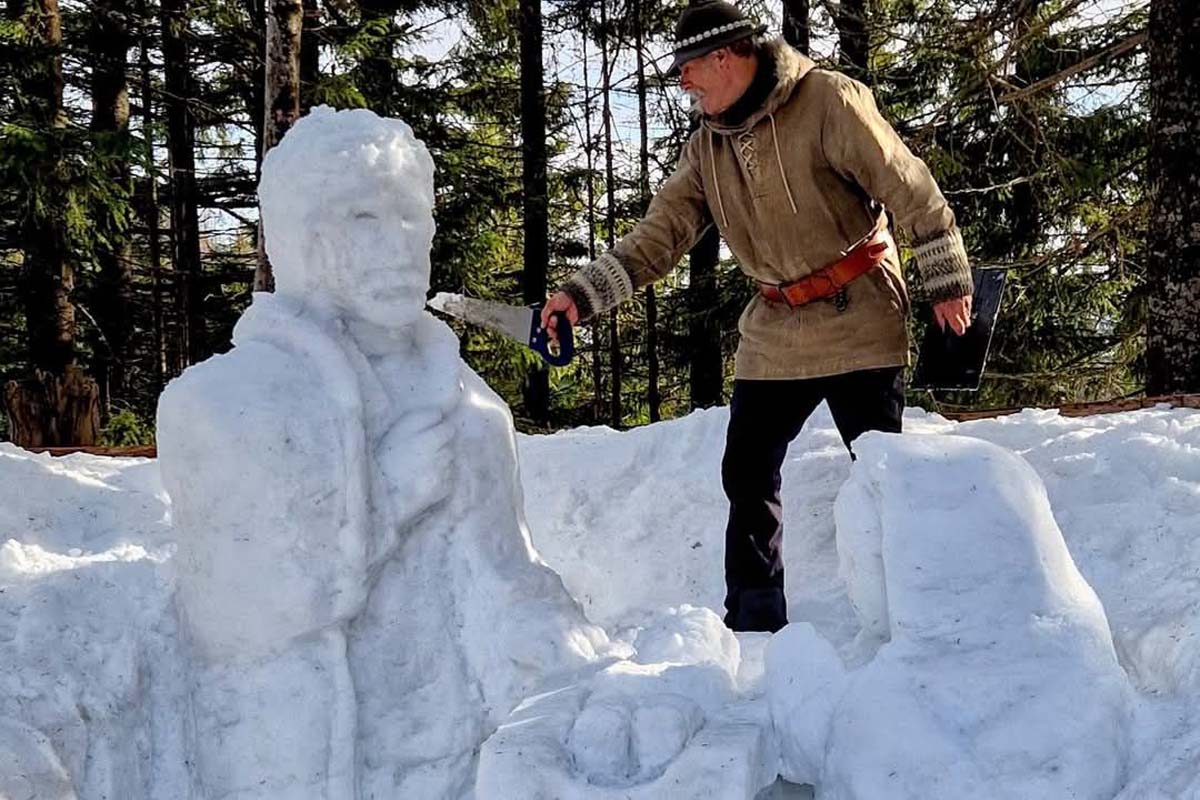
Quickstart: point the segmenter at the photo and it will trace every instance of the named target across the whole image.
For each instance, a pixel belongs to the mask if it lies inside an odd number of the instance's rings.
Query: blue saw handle
[[[547,331],[541,328],[541,304],[533,306],[531,317],[531,328],[528,345],[549,364],[558,367],[566,366],[574,357],[574,344],[572,327],[565,313],[560,311],[554,313],[558,338],[557,344],[551,340]]]

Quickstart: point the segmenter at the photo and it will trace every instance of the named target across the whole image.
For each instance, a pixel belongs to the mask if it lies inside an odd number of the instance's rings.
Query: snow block
[[[1124,783],[1132,689],[1117,660],[1103,607],[1070,558],[1038,475],[1019,456],[988,443],[964,437],[872,434],[855,442],[858,459],[835,504],[838,557],[862,629],[848,665],[810,626],[791,625],[774,638],[767,650],[768,695],[781,741],[785,779],[815,784],[819,796],[847,800],[887,797],[955,798],[1112,798]]]

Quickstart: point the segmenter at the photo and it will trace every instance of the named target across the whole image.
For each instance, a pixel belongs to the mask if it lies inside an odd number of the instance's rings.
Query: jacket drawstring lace
[[[799,213],[790,189],[785,171],[783,165],[778,142],[778,138],[775,120],[773,114],[768,113],[768,117],[771,123],[772,131],[772,137],[776,156],[782,179],[787,196],[794,215]]]
[[[716,192],[717,200],[723,224],[727,229],[729,225],[720,191],[720,187],[717,172],[715,158],[715,150],[713,140],[714,135],[710,127],[708,130],[708,136],[710,156],[710,162],[713,175],[713,181]]]

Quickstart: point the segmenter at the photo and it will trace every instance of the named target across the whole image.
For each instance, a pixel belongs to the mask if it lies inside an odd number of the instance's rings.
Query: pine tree
[[[93,445],[99,428],[98,386],[77,365],[75,307],[72,298],[77,272],[71,229],[81,227],[78,208],[73,208],[75,173],[70,152],[77,143],[68,129],[63,99],[62,19],[57,0],[9,0],[9,18],[15,25],[17,56],[14,109],[20,123],[7,131],[14,139],[6,144],[2,161],[8,180],[31,187],[18,198],[17,245],[22,254],[18,290],[24,311],[28,366],[33,376],[6,384],[4,394],[12,441],[25,446]]]
[[[521,62],[521,120],[523,195],[523,228],[524,236],[522,282],[524,302],[529,305],[543,302],[546,296],[549,255],[549,220],[547,172],[545,92],[542,59],[543,53],[541,0],[519,0],[519,21]],[[549,373],[544,365],[535,363],[530,366],[524,389],[525,410],[536,423],[549,423],[550,398]]]

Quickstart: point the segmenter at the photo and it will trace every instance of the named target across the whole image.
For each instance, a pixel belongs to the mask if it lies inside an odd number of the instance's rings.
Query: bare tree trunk
[[[634,25],[639,123],[639,214],[644,214],[651,197],[649,181],[649,152],[647,98],[644,57],[642,0],[634,0]],[[645,287],[646,317],[646,348],[648,363],[648,401],[650,422],[656,422],[661,419],[660,371],[657,336],[657,299],[653,284]]]
[[[15,444],[27,448],[89,446],[96,444],[99,438],[99,390],[96,382],[85,374],[82,368],[76,364],[70,364],[59,374],[37,369],[34,378],[21,381],[9,381],[5,387],[4,399],[8,414],[10,437]]]
[[[300,72],[300,107],[301,115],[305,114],[315,103],[316,88],[320,78],[320,48],[321,12],[317,0],[303,0],[303,21],[301,39]]]
[[[868,8],[868,0],[840,0],[835,10],[835,22],[839,38],[839,62],[842,69],[851,76],[865,83],[870,83],[869,61]]]
[[[805,55],[811,55],[810,37],[809,6],[809,0],[783,0],[782,30],[785,41]]]
[[[203,298],[194,150],[195,134],[195,119],[190,106],[192,90],[189,68],[187,23],[190,0],[161,0],[163,60],[171,200],[172,258],[176,277],[177,301],[181,323],[180,369],[205,357]]]
[[[1153,395],[1200,391],[1200,226],[1196,225],[1200,217],[1200,9],[1194,0],[1151,0],[1149,28],[1151,118],[1149,171],[1152,201],[1148,247],[1149,310],[1147,324],[1147,392]]]
[[[615,201],[616,187],[613,164],[613,146],[611,104],[611,69],[616,53],[609,50],[609,39],[608,0],[600,0],[601,23],[602,89],[602,109],[604,129],[607,202],[606,217],[606,243],[610,250],[615,243],[616,212]],[[611,379],[610,423],[613,428],[621,428],[623,415],[622,398],[622,356],[619,336],[618,309],[613,309],[609,315],[609,332]]]
[[[723,358],[721,346],[721,333],[716,310],[718,303],[717,278],[720,238],[715,225],[710,225],[704,234],[689,252],[689,284],[687,297],[689,314],[689,351],[690,355],[689,388],[692,410],[720,405],[723,401]]]
[[[690,403],[692,410],[720,405],[723,401],[724,378],[723,374],[724,362],[721,344],[721,332],[716,310],[719,304],[717,273],[719,259],[720,235],[710,218],[708,227],[689,252],[689,282],[687,292],[688,322],[689,380]],[[699,122],[694,120],[690,129],[691,133],[696,130]]]
[[[266,19],[266,46],[264,88],[263,146],[262,157],[281,140],[300,114],[300,63],[303,14],[302,0],[272,0]],[[274,277],[265,246],[265,232],[262,227],[260,214],[259,233],[257,240],[258,259],[254,280],[254,291],[274,291]]]
[[[594,143],[592,134],[591,119],[592,108],[590,87],[587,22],[586,17],[583,22],[583,48],[585,145],[585,154],[587,170],[587,182],[586,186],[588,233],[588,258],[593,261],[597,257],[596,246],[595,186],[594,181]],[[604,398],[602,353],[603,349],[604,330],[602,318],[598,316],[592,321],[592,358],[593,404],[592,421],[597,424],[604,417]]]
[[[109,154],[108,177],[116,184],[127,187],[131,178],[125,155],[129,152],[129,102],[127,72],[127,55],[131,42],[128,26],[129,10],[127,0],[98,0],[93,10],[90,46],[92,62],[92,129],[106,140],[101,142]],[[123,226],[112,225],[108,233],[108,241],[98,245],[99,284],[96,299],[95,318],[100,330],[97,365],[101,413],[110,414],[112,396],[124,394],[125,374],[132,323],[131,302],[132,280],[131,245]]]
[[[542,46],[543,40],[541,0],[520,0],[519,7],[523,207],[523,299],[526,304],[544,303],[546,299],[549,234],[546,129],[546,101],[543,80]],[[535,422],[548,425],[550,407],[549,372],[544,364],[534,364],[526,375],[523,394],[526,413]]]
[[[74,269],[68,258],[63,209],[51,207],[43,209],[30,209],[21,224],[22,267],[19,280],[26,318],[30,365],[57,375],[75,361],[74,339],[75,329],[74,308],[70,296],[75,280]],[[45,138],[48,147],[44,162],[38,166],[47,202],[53,205],[66,195],[61,173],[59,136],[66,123],[63,106],[62,45],[61,19],[57,0],[9,0],[12,18],[23,23],[36,49],[31,55],[33,61],[23,75],[17,108]]]
[[[261,176],[261,168],[266,139],[264,110],[267,106],[266,95],[267,0],[243,0],[254,34],[254,76],[247,91],[242,92],[247,115],[253,123],[255,138],[255,182],[256,186]],[[255,238],[256,242],[261,241],[260,230],[256,228]]]
[[[62,166],[61,135],[66,122],[63,106],[62,45],[61,18],[57,0],[9,0],[8,9],[11,20],[25,27],[29,50],[14,108],[45,141],[44,155],[34,165],[26,165],[38,172],[38,189],[45,194],[40,208],[30,203],[19,226],[22,255],[19,290],[26,319],[28,359],[34,377],[5,385],[4,399],[12,442],[22,446],[37,446],[39,442],[70,445],[94,445],[99,427],[96,384],[75,364],[75,318],[71,296],[75,275],[68,248],[65,210],[61,205],[66,195]]]
[[[153,126],[153,95],[152,91],[148,13],[146,0],[139,0],[139,15],[143,28],[139,41],[140,90],[142,106],[142,117],[141,124],[147,173],[146,182],[145,213],[152,280],[153,318],[155,349],[155,394],[160,393],[168,376],[167,352],[164,325],[164,310],[162,286],[160,236],[160,212],[157,179],[155,172],[155,156]]]

